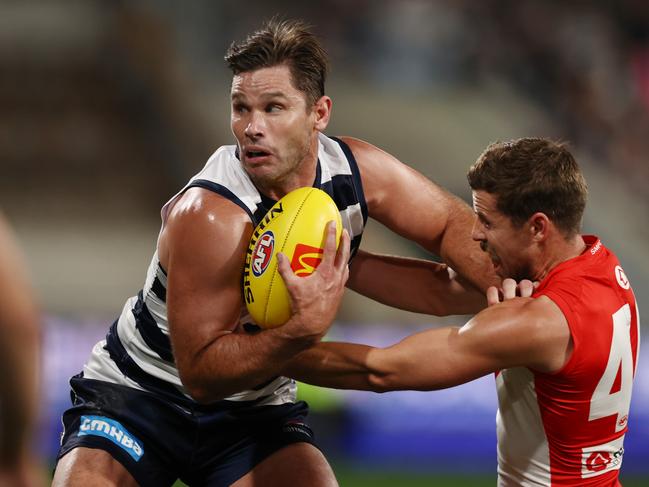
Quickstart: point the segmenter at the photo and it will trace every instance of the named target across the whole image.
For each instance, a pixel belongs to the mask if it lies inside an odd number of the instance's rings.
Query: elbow
[[[444,306],[436,302],[429,305],[427,314],[438,317],[445,317],[458,313],[453,313],[451,310]]]
[[[365,367],[366,386],[368,390],[378,393],[383,393],[393,391],[399,389],[399,367],[395,365],[394,360],[390,359],[389,349],[373,349],[368,354],[366,358]]]
[[[207,389],[203,387],[191,386],[184,385],[185,391],[196,403],[203,405],[208,405],[222,398],[215,396],[212,392]]]
[[[442,291],[435,289],[431,289],[427,294],[425,298],[425,313],[429,315],[440,317],[444,317],[459,313],[454,313],[455,309],[450,306],[451,297],[446,290]]]
[[[198,374],[192,374],[191,372],[179,370],[181,383],[185,393],[191,397],[196,403],[203,405],[207,405],[223,399],[229,395],[226,391],[221,390],[221,388],[215,386],[214,382],[206,380]]]
[[[379,373],[371,373],[368,377],[368,390],[378,393],[383,393],[393,391],[398,389],[390,378],[391,377],[389,374]]]
[[[191,397],[197,404],[206,405],[221,399],[216,397],[211,389],[202,384],[198,381],[187,378],[181,378],[181,382],[185,393]]]

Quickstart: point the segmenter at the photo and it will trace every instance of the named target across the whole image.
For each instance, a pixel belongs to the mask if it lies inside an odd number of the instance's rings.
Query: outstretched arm
[[[290,357],[316,343],[326,333],[336,313],[348,274],[346,263],[349,255],[349,238],[346,232],[336,253],[335,229],[329,226],[323,259],[317,271],[310,276],[299,279],[304,298],[293,309],[293,315],[285,325],[253,334],[236,331],[242,307],[241,278],[245,253],[252,228],[247,216],[239,207],[219,196],[202,189],[195,188],[189,190],[172,209],[159,243],[160,260],[168,275],[167,299],[170,337],[175,359],[183,384],[196,401],[208,403],[254,387],[278,375]],[[318,301],[307,300],[317,295]]]
[[[299,380],[317,385],[336,388],[369,390],[380,392],[395,390],[435,390],[464,383],[489,373],[514,366],[526,366],[548,372],[558,370],[566,361],[570,338],[569,329],[559,309],[548,298],[542,297],[534,300],[530,298],[514,298],[504,303],[496,304],[481,312],[462,327],[451,327],[429,330],[410,336],[395,345],[385,348],[376,348],[363,345],[329,342],[320,344],[296,357],[286,370],[286,374]]]

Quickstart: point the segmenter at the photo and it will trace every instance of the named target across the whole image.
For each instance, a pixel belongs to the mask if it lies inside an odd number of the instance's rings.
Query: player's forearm
[[[387,305],[410,311],[441,316],[453,314],[474,314],[486,306],[484,295],[469,285],[465,285],[457,279],[457,274],[445,265],[421,259],[408,258],[376,254],[360,251],[354,260],[347,286],[363,295]]]
[[[369,346],[357,344],[329,342],[322,342],[298,355],[287,364],[282,373],[287,376],[303,382],[319,386],[340,389],[371,390],[377,392],[382,391],[379,379],[381,375],[380,371],[371,368],[371,354],[376,353],[378,349]]]
[[[369,390],[376,392],[382,392],[398,390],[434,390],[454,386],[476,378],[490,371],[489,367],[478,370],[474,364],[467,364],[468,356],[461,351],[459,328],[455,326],[428,330],[412,335],[389,347],[383,348],[376,348],[363,345],[331,342],[321,343],[297,356],[284,370],[284,374],[307,383],[331,388]]]
[[[254,334],[240,333],[228,333],[220,336],[191,357],[177,360],[182,382],[189,393],[197,402],[210,403],[239,392],[251,389],[281,374],[284,367],[291,358],[314,345],[321,336],[297,336],[289,334],[282,327],[270,330],[264,330]]]

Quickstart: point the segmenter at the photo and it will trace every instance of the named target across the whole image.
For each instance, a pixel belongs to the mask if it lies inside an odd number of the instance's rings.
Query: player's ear
[[[537,212],[530,217],[528,221],[530,235],[534,240],[541,241],[547,238],[548,230],[550,225],[550,221],[546,214],[541,212]]]
[[[331,113],[332,107],[332,102],[331,98],[325,95],[319,98],[315,103],[313,109],[314,114],[315,118],[315,129],[319,131],[324,131],[328,125]]]

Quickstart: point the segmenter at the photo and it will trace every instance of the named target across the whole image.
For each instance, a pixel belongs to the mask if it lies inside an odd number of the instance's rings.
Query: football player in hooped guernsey
[[[412,311],[436,314],[472,313],[487,305],[483,294],[458,282],[455,271],[482,291],[498,280],[488,259],[471,239],[472,212],[468,206],[388,154],[363,141],[345,137],[338,139],[324,135],[333,104],[323,91],[328,59],[316,38],[300,22],[271,22],[243,41],[232,45],[225,59],[233,73],[231,89],[231,128],[237,144],[218,148],[201,171],[163,207],[161,234],[141,292],[129,299],[104,340],[95,345],[81,374],[71,379],[73,405],[63,415],[64,433],[53,483],[57,486],[90,485],[172,485],[178,477],[188,485],[290,486],[336,486],[336,479],[306,423],[307,404],[296,401],[296,383],[281,374],[290,359],[319,341],[333,321],[345,284],[368,297]],[[241,275],[252,231],[278,199],[299,187],[316,187],[328,193],[336,203],[344,229],[339,250],[330,224],[321,265],[294,290],[293,314],[286,324],[273,329],[257,331],[244,306]],[[368,216],[442,257],[449,266],[424,261],[375,255],[357,250]],[[281,267],[286,272],[290,254]]]
[[[299,356],[285,372],[306,382],[333,387],[386,391],[400,389],[433,390],[454,386],[494,372],[499,400],[497,423],[498,445],[498,486],[616,486],[623,458],[633,380],[637,365],[640,326],[637,306],[631,286],[616,256],[597,237],[579,235],[586,198],[586,183],[573,157],[564,146],[545,139],[528,138],[489,146],[468,173],[476,216],[472,234],[489,256],[500,276],[539,281],[532,298],[514,297],[515,280],[503,280],[504,299],[501,303],[497,289],[488,289],[489,306],[464,325],[421,332],[385,349],[342,343],[323,343]],[[289,293],[300,289],[300,280],[288,279]]]

